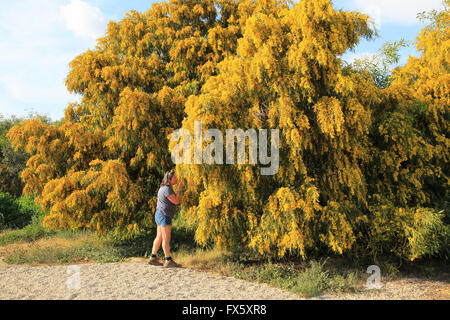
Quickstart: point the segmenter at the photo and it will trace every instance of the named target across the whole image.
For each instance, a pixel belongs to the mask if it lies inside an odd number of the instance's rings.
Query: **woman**
[[[172,220],[176,212],[176,206],[180,204],[181,197],[180,194],[183,184],[182,180],[178,185],[176,194],[171,187],[179,182],[174,170],[173,170],[165,174],[158,193],[157,206],[155,214],[155,219],[157,226],[157,234],[153,244],[152,255],[149,261],[149,264],[156,265],[161,265],[157,257],[157,253],[162,243],[162,247],[165,255],[164,267],[182,267],[173,261],[170,254],[170,244],[171,236]]]

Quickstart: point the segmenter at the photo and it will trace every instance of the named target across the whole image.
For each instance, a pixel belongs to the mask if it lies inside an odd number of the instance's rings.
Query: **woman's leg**
[[[161,245],[163,239],[162,237],[161,226],[157,226],[157,234],[153,244],[152,253],[154,255],[156,255]]]
[[[162,247],[166,258],[171,257],[170,252],[170,246],[171,234],[171,230],[172,226],[161,226],[162,240]]]

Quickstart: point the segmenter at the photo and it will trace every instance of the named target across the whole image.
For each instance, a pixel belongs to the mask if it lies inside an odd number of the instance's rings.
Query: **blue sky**
[[[108,21],[121,19],[129,10],[147,11],[155,1],[144,0],[0,0],[0,50],[1,54],[0,65],[0,114],[6,116],[15,115],[24,116],[31,112],[45,114],[55,120],[63,117],[65,107],[71,102],[77,101],[79,97],[69,94],[65,88],[64,81],[67,74],[69,62],[78,55],[95,46],[95,39],[103,35]],[[417,13],[426,10],[441,8],[441,0],[332,0],[336,9],[355,10],[371,14],[379,30],[380,37],[374,41],[363,41],[356,50],[345,55],[344,59],[350,61],[356,57],[375,53],[385,41],[403,38],[414,41],[423,25],[416,18]],[[415,46],[401,50],[402,57],[401,64],[405,63],[409,54],[417,55]]]

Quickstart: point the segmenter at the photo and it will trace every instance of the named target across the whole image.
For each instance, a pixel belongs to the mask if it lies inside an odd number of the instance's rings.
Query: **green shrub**
[[[414,213],[414,223],[412,226],[406,227],[406,234],[408,241],[409,254],[408,258],[412,261],[421,257],[443,257],[447,260],[449,251],[448,245],[450,237],[450,227],[443,222],[444,217],[443,212],[445,211],[436,212],[435,210],[427,208],[418,208]]]
[[[0,236],[0,245],[6,245],[10,243],[19,242],[29,242],[34,241],[51,236],[57,233],[57,232],[44,227],[43,228],[42,221],[42,217],[33,217],[31,223],[22,229],[14,230],[4,234]]]
[[[371,218],[367,228],[369,232],[361,232],[361,236],[359,245],[376,264],[388,258],[395,258],[399,261],[403,261],[407,260],[412,261],[420,258],[431,257],[446,257],[448,260],[448,242],[450,235],[450,230],[448,225],[444,221],[443,211],[439,212],[431,208],[399,208],[386,203],[376,207],[371,207]]]
[[[325,270],[325,265],[328,260],[320,261],[313,260],[308,263],[307,267],[301,270],[293,264],[287,265],[279,265],[270,263],[262,265],[245,267],[243,264],[235,264],[231,271],[231,275],[240,279],[251,281],[266,283],[273,286],[309,297],[317,296],[321,294],[325,291],[332,292],[355,291],[358,283],[358,276],[354,273],[350,273],[345,275],[330,271]]]
[[[33,218],[37,218],[41,217],[45,214],[40,207],[40,206],[34,203],[34,196],[31,195],[23,196],[17,199],[8,193],[0,192],[0,230],[11,229],[19,229],[23,228],[28,225],[33,221]]]
[[[0,227],[1,230],[10,228],[11,229],[17,228],[21,228],[28,224],[31,220],[31,217],[22,215],[20,208],[16,201],[14,197],[7,193],[0,192],[0,212],[3,217],[3,221]]]
[[[356,274],[354,273],[350,273],[346,276],[345,276],[338,274],[335,275],[329,279],[328,287],[330,291],[336,292],[355,291],[355,289],[358,283],[358,279]]]
[[[32,218],[35,217],[43,217],[45,213],[39,205],[35,203],[35,195],[24,195],[16,200],[16,202],[19,206],[21,213]]]
[[[323,270],[324,265],[326,261],[323,262],[311,261],[309,266],[304,272],[299,275],[295,284],[293,287],[293,292],[298,292],[302,294],[307,297],[318,296],[321,292],[327,288],[327,283],[329,276],[328,272]]]
[[[3,207],[7,207],[6,211],[13,212],[12,215],[16,217],[13,221],[11,218],[11,214],[9,214],[9,222],[5,224],[2,213],[0,216],[0,230],[5,229],[16,229],[4,234],[0,238],[0,245],[4,245],[15,242],[22,242],[33,241],[56,234],[56,232],[44,227],[42,223],[44,213],[40,206],[34,203],[34,196],[30,195],[20,197],[22,198],[15,199],[9,195],[4,193],[0,193],[0,202],[3,203]]]

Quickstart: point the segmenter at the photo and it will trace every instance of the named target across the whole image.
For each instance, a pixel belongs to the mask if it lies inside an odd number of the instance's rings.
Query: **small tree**
[[[362,73],[368,73],[377,87],[383,89],[388,87],[392,81],[391,75],[392,69],[400,61],[399,48],[409,46],[409,42],[404,39],[393,42],[389,41],[384,44],[377,54],[355,59],[352,64],[352,67]]]

